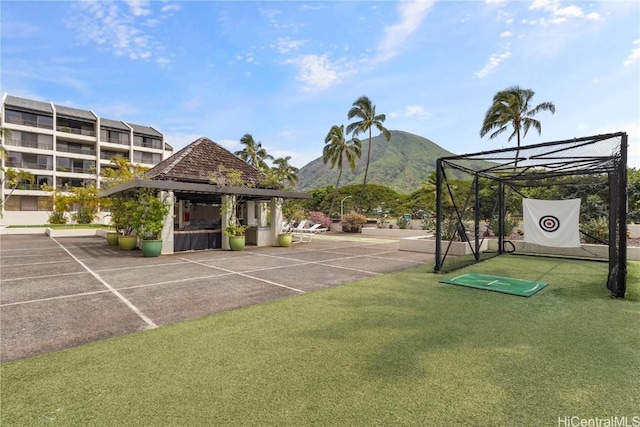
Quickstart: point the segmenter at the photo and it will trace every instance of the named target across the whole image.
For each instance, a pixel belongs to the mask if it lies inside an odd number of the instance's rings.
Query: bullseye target
[[[539,223],[540,228],[544,231],[549,232],[554,232],[558,230],[560,226],[560,222],[558,218],[554,216],[550,215],[545,215],[540,218]]]

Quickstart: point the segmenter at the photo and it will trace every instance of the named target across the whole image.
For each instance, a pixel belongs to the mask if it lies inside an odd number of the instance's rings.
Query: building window
[[[57,188],[63,191],[67,191],[75,187],[88,187],[95,184],[95,180],[67,177],[58,177],[56,180],[56,188]]]
[[[8,152],[8,159],[7,163],[8,167],[23,169],[53,170],[53,157],[51,156],[27,153]]]
[[[100,153],[100,159],[105,160],[110,160],[114,157],[121,157],[128,160],[129,158],[129,152],[121,152],[106,150],[101,150]]]
[[[113,130],[102,128],[100,132],[101,137],[101,141],[109,142],[118,144],[129,145],[129,137],[130,137],[129,133],[121,132]]]
[[[78,143],[70,142],[58,142],[56,146],[56,150],[62,152],[67,152],[79,154],[90,155],[95,156],[95,149],[90,145],[86,145]]]
[[[21,196],[13,195],[7,199],[4,207],[6,211],[51,211],[51,197],[33,196]]]
[[[21,125],[41,128],[48,129],[53,129],[53,117],[38,114],[19,111],[9,109],[5,109],[5,122],[10,123]]]
[[[134,151],[133,156],[133,161],[136,163],[155,164],[159,163],[162,159],[161,154],[141,152],[137,151]]]
[[[45,135],[27,132],[15,131],[13,130],[5,136],[5,141],[8,145],[39,149],[50,150],[53,148],[53,137],[50,135]]]
[[[56,170],[60,172],[83,173],[89,174],[95,172],[95,161],[89,160],[77,159],[73,159],[62,157],[57,157]]]
[[[138,135],[134,135],[134,145],[136,146],[155,149],[162,149],[162,141],[159,139],[147,136]]]

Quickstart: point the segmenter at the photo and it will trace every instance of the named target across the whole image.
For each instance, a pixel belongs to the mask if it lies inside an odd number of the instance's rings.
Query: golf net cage
[[[596,259],[608,263],[608,276],[606,285],[613,297],[624,297],[626,288],[627,153],[627,133],[620,132],[608,134],[440,158],[437,162],[436,187],[436,236],[435,272],[444,273],[505,253],[574,258]],[[522,201],[524,197],[551,200],[581,198],[580,231],[581,243],[597,243],[576,248],[557,248],[525,243],[522,236],[526,233],[522,226]]]

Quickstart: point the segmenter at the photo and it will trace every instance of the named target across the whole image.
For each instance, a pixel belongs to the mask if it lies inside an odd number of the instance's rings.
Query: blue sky
[[[528,144],[625,130],[630,136],[630,166],[640,167],[640,1],[460,1],[378,2],[260,1],[256,2],[178,1],[1,1],[1,63],[0,92],[93,111],[103,117],[157,127],[177,150],[203,135],[234,151],[240,149],[239,139],[248,132],[275,157],[292,156],[291,164],[301,167],[321,154],[325,136],[332,125],[348,124],[347,112],[357,98],[366,94],[386,117],[385,127],[421,135],[457,154],[512,146],[505,136],[493,140],[478,137],[481,123],[495,93],[514,84],[536,91],[532,102],[552,101],[557,113],[542,112],[537,117],[542,123],[542,136],[533,131],[522,142]]]

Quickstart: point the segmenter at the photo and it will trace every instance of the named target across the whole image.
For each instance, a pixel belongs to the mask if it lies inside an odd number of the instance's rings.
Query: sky
[[[360,96],[369,96],[378,114],[386,114],[385,128],[418,134],[457,154],[512,147],[507,132],[494,140],[479,135],[482,121],[495,93],[514,85],[536,92],[531,103],[554,102],[556,113],[542,112],[534,116],[542,123],[542,134],[532,129],[523,141],[525,145],[621,131],[629,135],[629,165],[640,168],[640,1],[568,1],[560,0],[508,1],[254,1],[0,1],[0,93],[93,111],[101,117],[156,127],[176,151],[204,135],[232,151],[241,150],[240,138],[248,132],[275,157],[291,156],[290,163],[299,168],[320,156],[331,125],[348,125],[347,112]]]

